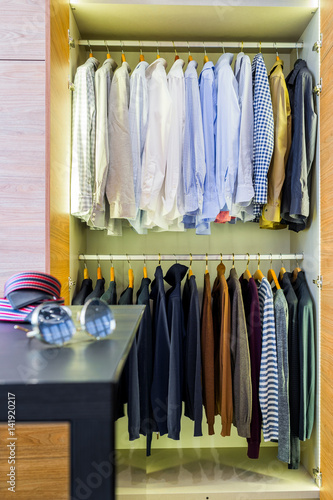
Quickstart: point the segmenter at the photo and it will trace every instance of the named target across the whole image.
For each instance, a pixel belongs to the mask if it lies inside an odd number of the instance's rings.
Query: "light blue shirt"
[[[205,154],[206,174],[204,185],[203,203],[202,214],[197,217],[197,234],[211,234],[207,232],[210,227],[209,222],[214,221],[220,210],[216,186],[215,140],[215,132],[216,110],[217,103],[216,100],[216,91],[214,73],[214,64],[210,60],[204,65],[199,78],[199,86],[202,116]]]
[[[219,199],[220,210],[230,210],[231,208],[238,167],[239,149],[240,111],[238,92],[238,84],[231,67],[233,59],[233,54],[229,53],[225,53],[219,59],[215,67],[215,79],[217,91],[216,143],[216,181]]]
[[[184,200],[185,215],[197,215],[202,213],[203,193],[206,170],[204,143],[201,108],[199,89],[197,73],[196,69],[198,64],[195,60],[191,60],[185,72],[185,127],[184,136],[183,159]]]

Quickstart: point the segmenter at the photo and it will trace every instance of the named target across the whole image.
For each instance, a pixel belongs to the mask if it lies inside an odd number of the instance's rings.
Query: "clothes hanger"
[[[280,269],[279,276],[281,280],[283,276],[286,272],[286,268],[285,270],[282,258],[282,254],[280,254],[280,255],[282,266]]]
[[[193,274],[192,267],[192,255],[190,252],[190,262],[188,275],[190,278]]]
[[[280,60],[279,55],[277,49],[277,45],[275,42],[274,46],[275,44],[276,52],[276,61],[279,61]]]
[[[298,272],[301,272],[301,267],[300,269],[299,264],[295,253],[296,267],[293,271],[293,272],[292,282],[295,282],[297,278],[298,274]]]
[[[127,61],[126,60],[126,59],[123,48],[123,44],[121,41],[121,46],[122,48],[121,53],[122,51],[121,58],[122,63]]]
[[[129,283],[128,287],[133,289],[134,287],[134,275],[128,255],[127,254],[128,265],[129,263],[128,276]]]
[[[97,272],[97,279],[103,279],[102,272],[100,265],[100,261],[98,255],[97,258],[98,256],[97,265],[98,263]]]
[[[225,274],[225,269],[226,271],[225,265],[223,263],[223,255],[224,254],[220,253],[220,264],[218,266],[218,270],[220,274]]]
[[[208,266],[208,255],[206,252],[206,263],[205,274],[208,274],[209,273]]]
[[[248,282],[249,280],[252,276],[249,270],[248,265],[249,267],[250,257],[248,252],[247,254],[248,258],[247,260],[247,264],[245,272],[243,274],[243,279],[246,279]]]
[[[261,47],[262,43],[260,40],[259,45],[259,53],[261,53],[262,52]]]
[[[113,282],[115,281],[115,274],[114,270],[112,257],[110,256],[111,265],[110,270],[110,281]]]
[[[175,61],[179,59],[179,56],[176,49],[174,41],[172,42],[174,47],[175,53]]]
[[[241,48],[240,52],[243,52],[244,43],[242,40],[241,44]]]
[[[86,262],[86,260],[84,260],[84,279],[89,279],[89,274]]]
[[[224,55],[225,53],[225,51],[224,44],[225,43],[221,42],[221,45],[222,49]]]
[[[106,55],[107,59],[108,59],[112,58],[111,57],[108,46],[105,40],[105,44],[107,51],[107,57]]]
[[[204,53],[204,64],[208,62],[209,60],[209,58],[208,58],[204,42],[203,41]]]
[[[140,52],[139,61],[141,62],[145,60],[142,49],[141,42],[140,45]]]
[[[234,253],[232,253],[232,258],[233,256],[232,263],[232,267],[234,270],[235,266],[235,260]]]
[[[189,43],[187,42],[188,49],[189,53],[188,58],[188,62],[192,61],[193,59],[193,58],[190,51]]]
[[[144,257],[143,275],[143,277],[146,278],[148,277],[147,269],[146,265],[146,261]]]
[[[158,46],[158,42],[156,42],[157,46],[156,51],[157,52],[156,59],[159,59],[160,57],[159,49]]]
[[[260,253],[258,253],[258,266],[256,271],[253,277],[256,281],[257,280],[261,281],[264,277],[264,275],[260,269]]]
[[[92,58],[93,56],[93,54],[92,49],[90,45],[89,40],[87,40],[89,49],[89,57]]]
[[[272,254],[269,255],[271,255],[270,262],[270,268],[268,271],[267,278],[270,284],[273,281],[277,289],[281,289],[280,285],[277,278],[276,274],[272,267]]]

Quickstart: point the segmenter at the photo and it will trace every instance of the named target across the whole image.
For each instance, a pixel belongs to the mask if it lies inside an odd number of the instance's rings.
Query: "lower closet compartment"
[[[203,437],[193,438],[193,423],[183,416],[180,441],[174,441],[164,436],[158,438],[153,437],[151,457],[146,457],[146,442],[144,437],[132,442],[128,441],[127,416],[116,423],[117,471],[117,496],[119,500],[172,498],[200,500],[234,499],[239,500],[279,499],[294,498],[301,500],[319,498],[319,489],[315,482],[313,469],[320,469],[319,442],[319,366],[320,338],[319,323],[320,305],[319,288],[312,282],[320,276],[319,257],[319,215],[318,211],[319,191],[319,159],[317,155],[312,182],[311,205],[311,227],[298,235],[286,230],[278,231],[260,230],[257,224],[213,225],[211,236],[196,236],[193,229],[183,233],[150,233],[146,235],[136,235],[132,229],[123,229],[123,237],[107,237],[103,231],[91,231],[83,223],[72,217],[71,224],[71,277],[79,284],[83,277],[84,263],[78,260],[78,255],[110,255],[110,261],[86,261],[90,277],[96,281],[98,263],[108,286],[112,254],[143,254],[142,262],[130,262],[134,275],[134,294],[138,288],[142,277],[144,254],[188,254],[188,260],[180,262],[188,266],[190,261],[190,254],[265,254],[304,253],[304,258],[299,264],[305,271],[308,284],[316,306],[316,357],[317,361],[316,416],[311,439],[303,443],[301,449],[301,467],[297,470],[288,470],[288,466],[277,459],[277,444],[262,442],[259,460],[248,460],[246,440],[239,438],[234,427],[230,437],[220,437],[218,429],[215,436],[208,436],[205,417],[203,421]],[[319,37],[318,13],[298,40],[305,42],[298,56],[305,59],[315,78],[319,82],[318,54],[312,51],[312,45]],[[129,265],[126,260],[122,262],[113,262],[119,295],[127,287]],[[73,81],[76,67],[87,59],[90,53],[76,43],[76,48],[71,50],[71,80]],[[193,261],[192,268],[196,277],[201,301],[205,265],[204,261]],[[284,75],[288,74],[297,57],[296,50],[279,55],[284,59]],[[133,70],[138,61],[140,51],[126,51],[126,58]],[[71,34],[76,40],[80,38],[80,16],[77,24],[71,12]],[[277,56],[275,51],[263,54],[268,72]],[[102,64],[107,53],[97,47],[92,49],[95,56]],[[246,263],[246,259],[234,263],[239,277],[245,271]],[[152,280],[157,262],[146,261],[148,276]],[[171,52],[159,52],[167,61],[170,69],[175,55],[171,48]],[[217,262],[209,261],[208,266],[212,283],[215,278]],[[203,56],[199,49],[191,54],[199,63],[198,74]],[[262,261],[260,267],[266,276],[270,266],[269,261]],[[296,262],[292,260],[282,263],[288,271],[294,269]],[[273,261],[272,266],[277,274],[282,265],[280,261]],[[173,262],[161,262],[164,275]],[[155,51],[148,51],[145,58],[151,62],[155,57]],[[250,261],[249,268],[252,274],[257,268],[257,261]],[[113,52],[113,58],[120,62],[121,51]],[[214,63],[220,54],[207,52]],[[179,55],[186,61],[189,53],[179,51]],[[232,262],[225,262],[228,276]],[[94,34],[91,38],[105,38]],[[198,39],[198,33],[191,38]],[[85,30],[85,38],[90,38]],[[256,53],[250,53],[251,59]]]

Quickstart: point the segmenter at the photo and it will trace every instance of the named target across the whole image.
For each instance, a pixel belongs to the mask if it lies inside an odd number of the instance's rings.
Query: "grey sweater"
[[[251,372],[250,357],[246,321],[242,296],[241,286],[235,269],[232,268],[227,282],[229,292],[231,307],[231,334],[230,338],[231,360],[233,399],[233,424],[237,427],[238,435],[247,438],[251,436],[250,429],[252,410],[252,395]]]
[[[276,334],[277,357],[278,365],[278,426],[279,430],[278,445],[278,459],[286,463],[290,463],[290,421],[289,398],[289,376],[288,353],[288,305],[282,289],[275,290],[274,299],[274,307]]]

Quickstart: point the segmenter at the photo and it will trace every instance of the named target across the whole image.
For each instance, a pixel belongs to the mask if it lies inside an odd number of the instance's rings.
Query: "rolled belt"
[[[47,301],[54,301],[63,304],[63,300],[60,296],[61,284],[56,278],[48,274],[39,272],[22,272],[14,275],[6,281],[4,290],[6,298],[0,299],[0,320],[15,321],[28,321],[30,314],[39,303]]]

